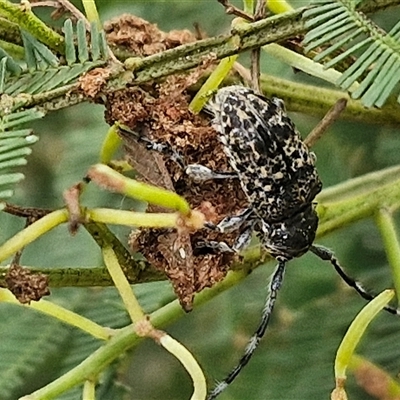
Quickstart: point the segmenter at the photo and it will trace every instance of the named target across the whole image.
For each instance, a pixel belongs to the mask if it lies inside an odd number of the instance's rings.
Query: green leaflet
[[[24,123],[32,121],[43,117],[44,113],[40,112],[35,109],[28,109],[30,110],[21,111],[6,115],[0,118],[0,200],[5,200],[13,195],[13,187],[25,177],[22,173],[14,172],[16,168],[27,164],[26,158],[31,152],[31,145],[37,142],[38,137],[33,135],[31,130],[27,129],[17,129]]]
[[[76,83],[80,76],[97,66],[105,64],[108,55],[108,51],[103,30],[99,32],[98,28],[93,23],[89,44],[86,35],[86,28],[83,20],[78,21],[75,28],[70,20],[66,20],[64,24],[65,38],[65,64],[55,53],[29,33],[21,29],[23,45],[25,64],[14,60],[7,51],[8,47],[0,48],[0,94],[2,95],[0,103],[0,201],[13,196],[13,187],[24,178],[23,174],[14,172],[16,168],[26,164],[26,156],[31,153],[30,146],[39,139],[28,129],[19,129],[21,125],[44,116],[43,112],[33,108],[21,111],[22,107],[29,106],[33,95],[40,95],[45,99],[49,92],[65,88],[66,93],[69,89],[71,84]]]
[[[81,75],[97,66],[104,64],[107,58],[107,47],[103,30],[100,33],[94,23],[92,27],[89,46],[86,36],[86,29],[83,20],[77,22],[75,35],[71,20],[66,20],[64,24],[65,38],[65,55],[66,65],[47,47],[26,31],[21,31],[24,45],[26,68],[21,68],[5,50],[0,50],[0,92],[13,96],[23,93],[30,94],[41,94],[76,82]],[[76,46],[74,41],[76,37]]]
[[[66,342],[69,336],[69,331],[56,320],[45,317],[27,309],[18,308],[3,304],[0,308],[0,314],[2,322],[0,331],[2,339],[0,342],[0,349],[2,356],[2,361],[0,364],[0,373],[1,397],[4,399],[15,399],[26,393],[29,393],[33,388],[27,385],[27,376],[32,377],[28,382],[41,381],[41,377],[51,373],[51,369],[48,368],[49,361],[53,358],[57,357],[59,350]]]
[[[20,307],[0,304],[0,316],[3,321],[0,330],[1,336],[0,349],[2,353],[2,361],[0,365],[0,383],[2,400],[15,399],[32,391],[67,372],[78,364],[102,345],[102,341],[96,339],[77,329],[73,329],[52,318],[40,314],[34,311]],[[98,290],[91,290],[73,289],[60,291],[54,295],[59,303],[105,326],[116,328],[124,327],[129,323],[129,319],[116,290],[112,287]],[[167,302],[173,295],[167,282],[157,282],[152,284],[136,285],[135,290],[145,310],[149,312],[159,307],[160,303]],[[97,391],[97,399],[120,399],[126,391],[115,374],[121,372],[121,365],[125,365],[122,357],[110,366],[102,375],[101,383]],[[77,387],[56,398],[61,400],[76,399],[81,395],[82,387]],[[25,386],[23,382],[37,382],[36,387]],[[47,377],[45,382],[42,377]]]
[[[360,83],[351,93],[352,98],[361,100],[366,107],[381,107],[392,93],[399,89],[397,85],[400,80],[398,72],[400,68],[400,22],[395,25],[387,34],[371,20],[357,10],[357,5],[363,1],[357,0],[316,0],[316,6],[303,14],[306,21],[306,26],[309,30],[304,41],[306,51],[317,50],[318,54],[314,57],[314,61],[323,61],[326,68],[336,67],[351,57],[356,58],[346,69],[336,84],[346,91],[355,83]],[[396,100],[400,102],[400,97]]]

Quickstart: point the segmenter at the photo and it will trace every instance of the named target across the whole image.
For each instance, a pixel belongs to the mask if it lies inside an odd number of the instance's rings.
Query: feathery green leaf
[[[94,25],[92,29],[89,47],[84,20],[78,21],[75,34],[72,22],[69,18],[64,24],[65,40],[65,55],[66,65],[62,64],[60,60],[51,50],[28,33],[23,30],[21,34],[24,44],[26,67],[25,71],[0,47],[0,60],[5,59],[0,66],[0,92],[13,96],[23,93],[32,94],[39,94],[75,83],[81,75],[96,67],[105,63],[108,55],[103,31],[99,32]]]
[[[14,172],[15,168],[26,164],[26,156],[31,153],[30,146],[35,143],[38,139],[29,129],[11,130],[21,125],[34,120],[43,117],[44,114],[34,109],[31,109],[3,116],[0,120],[0,199],[3,200],[13,195],[13,186],[24,178],[24,174]]]
[[[355,82],[361,83],[351,94],[352,98],[360,98],[365,106],[370,107],[374,106],[381,107],[397,87],[400,80],[400,76],[397,72],[400,65],[400,43],[399,39],[400,23],[398,23],[387,33],[355,8],[362,0],[317,0],[317,5],[303,14],[306,21],[306,27],[310,29],[305,38],[306,51],[322,48],[314,58],[315,61],[325,60],[325,68],[332,68],[351,56],[358,59],[344,72],[336,84],[347,91]],[[342,49],[339,55],[335,54]]]

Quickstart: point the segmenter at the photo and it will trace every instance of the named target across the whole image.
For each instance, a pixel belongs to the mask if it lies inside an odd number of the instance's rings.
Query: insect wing
[[[282,102],[278,99],[269,100],[249,89],[238,86],[232,86],[221,90],[217,95],[215,101],[215,124],[221,135],[221,139],[229,159],[230,163],[240,176],[243,189],[252,204],[255,205],[261,218],[272,221],[288,217],[309,204],[321,189],[321,184],[314,166],[314,159],[285,111]]]
[[[306,204],[311,202],[320,191],[322,187],[319,177],[314,164],[315,158],[307,146],[303,142],[299,133],[291,120],[287,115],[281,100],[275,98],[271,100],[265,99],[265,103],[269,105],[260,110],[263,112],[264,130],[260,134],[266,140],[272,140],[276,145],[276,159],[279,164],[271,167],[274,172],[279,167],[284,176],[281,179],[279,183],[285,185],[287,192],[283,196],[289,203],[292,198],[295,207],[301,207],[302,203]],[[273,172],[276,178],[277,173]]]

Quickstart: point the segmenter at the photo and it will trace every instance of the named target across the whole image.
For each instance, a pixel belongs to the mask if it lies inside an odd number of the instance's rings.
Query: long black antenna
[[[376,297],[376,295],[369,292],[358,282],[347,274],[344,270],[335,256],[332,251],[322,246],[316,245],[312,245],[309,250],[319,257],[321,259],[325,261],[329,261],[346,284],[355,290],[360,296],[366,300],[370,301]],[[385,306],[384,309],[388,312],[395,315],[400,315],[400,310],[390,306]]]
[[[233,381],[249,361],[256,349],[267,328],[274,307],[278,292],[281,287],[283,279],[287,261],[286,259],[278,260],[278,264],[272,276],[269,286],[269,291],[262,314],[261,320],[257,329],[253,336],[250,339],[247,345],[244,353],[238,363],[223,381],[219,382],[209,394],[206,400],[213,400]]]

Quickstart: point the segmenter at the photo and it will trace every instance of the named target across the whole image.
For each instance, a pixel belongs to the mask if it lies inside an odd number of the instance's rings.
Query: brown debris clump
[[[98,94],[103,88],[107,82],[107,80],[111,74],[110,70],[106,68],[96,68],[81,76],[78,80],[80,85],[79,89],[83,92],[84,96],[90,98],[95,99]]]
[[[156,24],[152,24],[138,17],[127,14],[122,15],[113,19],[105,24],[104,28],[107,36],[107,40],[109,44],[122,47],[138,56],[147,56],[173,48],[179,45],[195,41],[197,37],[188,30],[174,30],[167,33],[159,30]]]
[[[193,115],[188,109],[189,96],[184,91],[185,79],[174,77],[153,88],[152,95],[139,88],[133,88],[110,95],[107,117],[109,123],[119,120],[140,134],[160,143],[167,143],[184,157],[185,162],[202,164],[214,170],[228,170],[227,161],[214,129],[210,126],[210,120],[203,116]],[[236,235],[224,235],[204,229],[189,235],[170,230],[143,230],[131,236],[131,246],[142,253],[155,267],[164,271],[173,284],[175,290],[184,308],[190,310],[194,294],[206,287],[210,287],[223,278],[232,262],[236,259],[235,255],[212,252],[205,249],[198,250],[196,244],[202,241],[224,241],[231,245]],[[194,209],[202,211],[210,222],[217,223],[226,216],[238,213],[242,209],[246,207],[246,201],[237,180],[211,181],[197,183],[192,181],[175,162],[153,151],[148,151],[132,137],[123,134],[127,159],[147,182],[173,190],[184,197]],[[161,211],[152,207],[149,211]]]
[[[117,121],[128,126],[142,137],[146,137],[158,143],[166,143],[183,157],[186,164],[202,164],[216,171],[230,171],[229,166],[216,132],[212,127],[210,118],[204,115],[194,115],[187,109],[191,99],[186,89],[199,79],[199,70],[189,75],[172,76],[162,82],[129,88],[109,94],[107,101],[106,120],[110,125]],[[224,241],[231,246],[237,234],[222,234],[205,229],[192,233],[182,231],[162,229],[148,229],[133,232],[130,239],[130,244],[133,249],[140,252],[157,268],[165,272],[185,310],[191,310],[194,294],[206,287],[211,287],[225,276],[231,264],[237,259],[237,255],[230,253],[219,253],[200,246],[200,242],[209,241]],[[131,135],[125,132],[120,132],[125,144],[127,160],[146,182],[172,190],[185,198],[193,208],[205,213],[208,222],[219,223],[225,216],[236,214],[248,204],[237,180],[230,179],[197,183],[190,179],[168,155],[162,155],[148,150]],[[165,211],[149,205],[148,212]],[[165,34],[152,32],[156,40]],[[207,65],[198,68],[203,70]]]
[[[23,304],[30,304],[31,301],[39,301],[42,297],[50,294],[47,275],[41,274],[34,274],[28,269],[14,264],[10,266],[5,278],[6,286],[14,295],[19,302]]]

